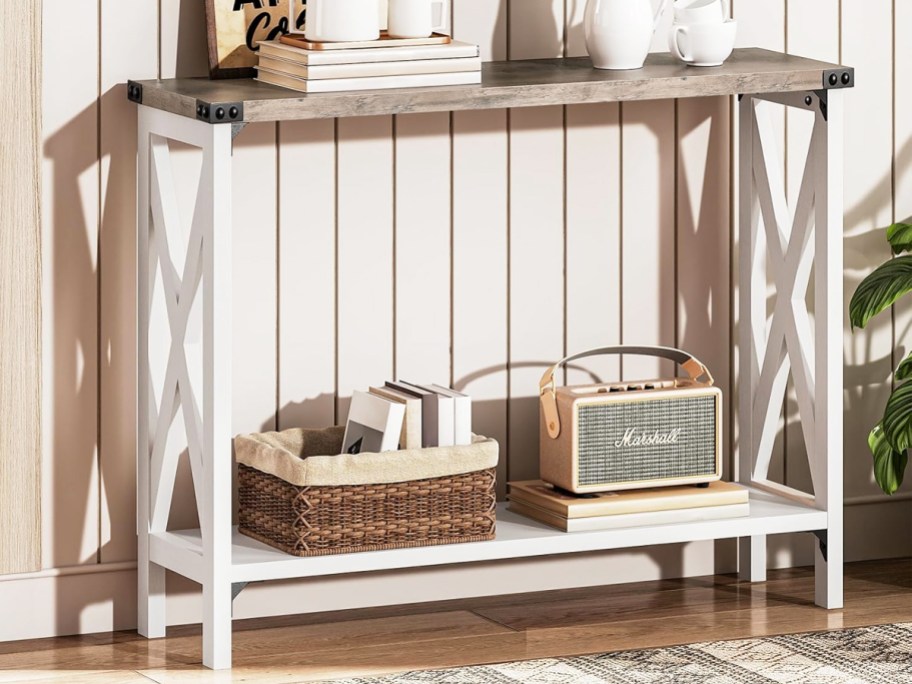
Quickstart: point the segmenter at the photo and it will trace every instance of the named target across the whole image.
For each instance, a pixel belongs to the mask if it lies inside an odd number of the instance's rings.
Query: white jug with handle
[[[595,68],[616,70],[637,69],[642,67],[649,50],[652,38],[666,7],[668,0],[660,0],[658,9],[653,13],[651,0],[588,0],[585,12],[585,33],[587,49]]]

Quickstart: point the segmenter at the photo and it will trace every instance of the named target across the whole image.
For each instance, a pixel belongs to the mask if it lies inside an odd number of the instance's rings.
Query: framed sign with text
[[[257,60],[257,41],[272,40],[291,31],[303,31],[306,0],[206,0],[206,11],[210,76],[214,79],[254,77]],[[290,25],[289,3],[294,3],[295,26]]]

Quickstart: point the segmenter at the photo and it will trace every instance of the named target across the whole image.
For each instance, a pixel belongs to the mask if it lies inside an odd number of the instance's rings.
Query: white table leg
[[[137,561],[138,597],[138,632],[149,638],[164,637],[166,629],[165,598],[165,569],[150,560],[149,536],[151,519],[150,510],[150,462],[151,456],[150,425],[151,375],[149,360],[150,308],[151,304],[150,234],[151,226],[150,180],[150,137],[148,108],[140,106],[138,115],[137,226],[138,366],[137,385],[137,526],[138,538]]]
[[[215,125],[140,106],[139,271],[139,419],[138,440],[139,602],[140,632],[148,636],[164,636],[165,627],[164,569],[151,561],[150,537],[166,530],[177,469],[184,447],[179,439],[170,439],[180,413],[192,473],[203,543],[200,577],[203,588],[203,662],[210,668],[231,667],[231,531],[232,507],[231,396],[231,166],[232,132],[230,124]],[[203,158],[191,226],[182,220],[169,140],[177,140],[201,149]],[[188,352],[202,345],[201,355]],[[201,297],[203,306],[193,306]]]
[[[738,469],[738,481],[744,484],[752,483],[754,466],[754,430],[752,422],[755,394],[758,383],[760,369],[757,354],[765,334],[765,297],[766,283],[765,276],[756,266],[758,247],[762,247],[762,237],[759,233],[759,207],[753,181],[753,154],[755,131],[752,96],[744,94],[739,103],[739,304],[739,363],[738,440],[739,444]],[[766,581],[766,538],[763,534],[739,539],[738,565],[740,579],[752,582]]]
[[[843,92],[837,90],[744,96],[740,105],[740,193],[739,266],[740,272],[739,481],[762,489],[767,488],[827,512],[827,529],[816,532],[819,540],[816,558],[816,603],[831,609],[842,606],[843,537],[842,526],[842,399],[843,329],[842,202]],[[787,378],[793,378],[813,487],[813,496],[767,480]],[[800,192],[793,207],[788,206],[776,137],[766,110],[777,105],[802,109],[814,115],[814,125]],[[765,539],[757,537],[740,540],[740,576],[755,581],[765,576]],[[767,323],[766,294],[766,270],[760,256],[765,247],[766,265],[776,284],[776,300],[772,317]],[[805,302],[813,265],[814,319]]]
[[[211,136],[204,146],[203,169],[199,192],[205,199],[211,217],[203,241],[204,298],[203,315],[203,366],[204,388],[203,429],[204,499],[200,514],[205,562],[203,640],[203,664],[214,669],[231,667],[232,619],[231,615],[232,599],[230,571],[232,556],[231,544],[232,494],[231,407],[232,326],[231,315],[232,290],[231,209],[231,127],[227,125],[210,125]]]
[[[843,300],[843,169],[844,93],[840,90],[826,91],[826,108],[817,112],[817,123],[821,131],[814,154],[817,181],[815,209],[816,237],[815,310],[816,366],[816,434],[817,458],[811,463],[815,473],[815,492],[818,506],[829,513],[825,547],[819,543],[815,556],[815,602],[822,607],[833,609],[843,607],[843,328],[845,314]]]

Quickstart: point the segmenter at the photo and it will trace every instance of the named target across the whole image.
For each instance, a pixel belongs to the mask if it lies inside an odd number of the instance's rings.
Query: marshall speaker
[[[596,349],[567,357],[548,369],[540,382],[541,423],[540,460],[541,478],[560,488],[576,493],[584,493],[687,484],[698,485],[721,479],[722,396],[705,366],[688,353],[673,348],[619,346]],[[621,353],[666,358],[679,364],[688,377],[556,388],[553,374],[565,363],[590,356]]]

